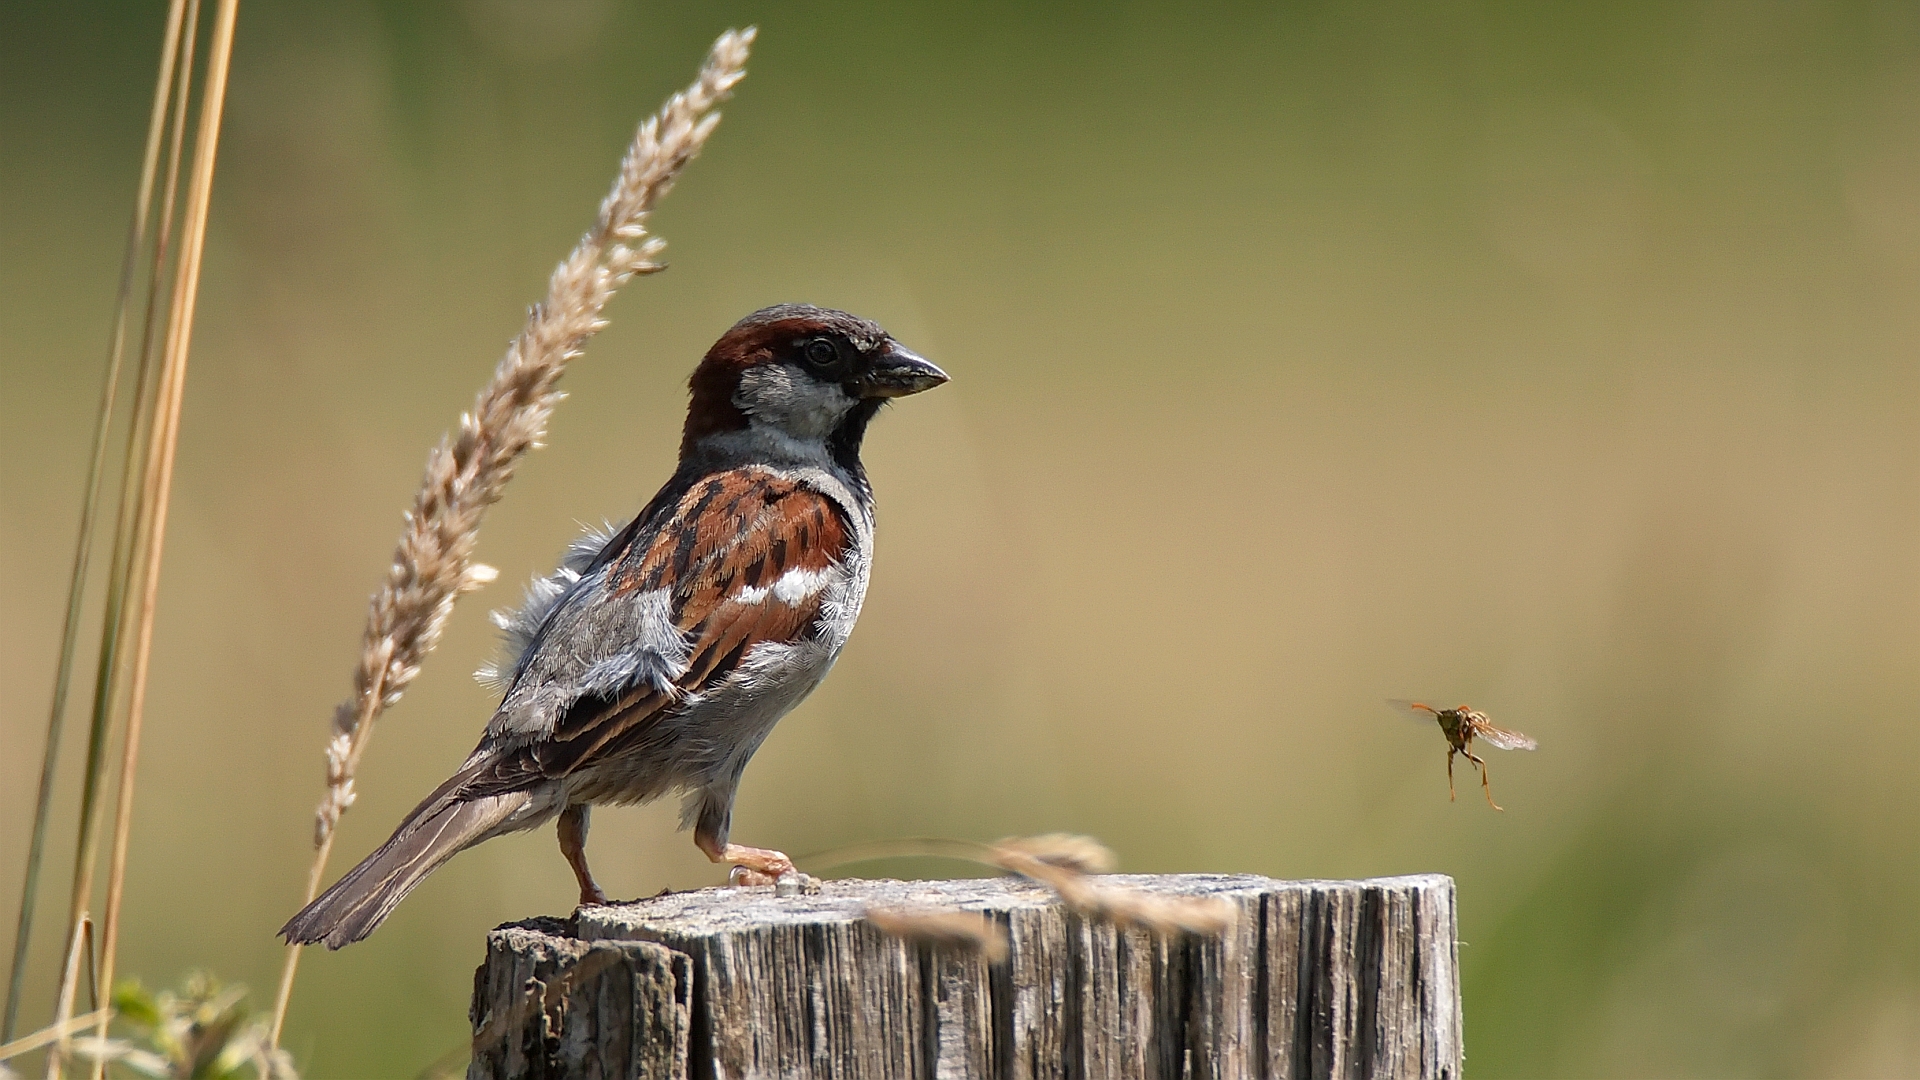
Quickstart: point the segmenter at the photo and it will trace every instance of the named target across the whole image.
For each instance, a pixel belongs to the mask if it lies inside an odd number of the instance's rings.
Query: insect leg
[[[1490,791],[1489,771],[1485,761],[1476,756],[1469,751],[1463,751],[1466,757],[1477,765],[1482,773],[1483,791],[1490,806],[1497,811],[1504,810],[1492,799]]]

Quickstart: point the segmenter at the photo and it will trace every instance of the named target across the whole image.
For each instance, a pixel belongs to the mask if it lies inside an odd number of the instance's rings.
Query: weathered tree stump
[[[1213,875],[1115,876],[1098,880],[1153,893],[1221,897],[1240,910],[1238,924],[1224,935],[1160,937],[1087,919],[1064,908],[1050,889],[1016,878],[920,882],[851,880],[826,882],[815,895],[776,897],[771,888],[701,890],[579,912],[573,920],[538,919],[494,930],[474,984],[472,1080],[504,1078],[933,1078],[1224,1077],[1243,1078],[1388,1077],[1458,1078],[1462,1058],[1453,882],[1440,874],[1337,883]],[[985,913],[1009,931],[1011,958],[993,965],[974,952],[890,938],[862,917],[868,907],[941,907]]]

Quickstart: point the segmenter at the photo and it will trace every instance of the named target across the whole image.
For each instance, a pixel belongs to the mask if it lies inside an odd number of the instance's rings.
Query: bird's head
[[[921,392],[948,381],[948,376],[936,366],[895,342],[879,325],[841,311],[791,303],[762,309],[739,321],[715,343],[690,377],[691,398],[681,451],[683,460],[707,447],[725,446],[779,456],[826,453],[850,466],[856,465],[860,442],[868,422],[888,399]]]

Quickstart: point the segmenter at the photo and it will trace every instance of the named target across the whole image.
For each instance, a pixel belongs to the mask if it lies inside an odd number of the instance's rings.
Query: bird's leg
[[[589,805],[584,803],[570,804],[560,816],[557,829],[560,848],[576,877],[580,890],[580,907],[606,905],[609,899],[594,880],[587,863],[584,848],[589,826]]]
[[[1466,756],[1478,766],[1482,774],[1483,789],[1490,806],[1497,811],[1504,810],[1495,803],[1491,796],[1488,769],[1485,761],[1469,752],[1464,752]]]
[[[1450,747],[1447,762],[1447,767],[1449,782],[1449,794],[1450,802],[1456,800],[1454,783],[1453,764],[1456,751]]]
[[[779,851],[726,843],[716,835],[703,829],[696,829],[695,843],[713,862],[727,864],[732,867],[729,880],[733,885],[775,885],[781,877],[795,873],[794,865],[788,856]]]

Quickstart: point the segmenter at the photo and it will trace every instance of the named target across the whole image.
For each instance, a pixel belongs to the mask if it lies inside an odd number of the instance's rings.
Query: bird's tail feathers
[[[437,807],[441,792],[429,797],[386,842],[292,918],[279,932],[291,944],[325,943],[332,950],[368,937],[419,883],[458,852],[486,838],[526,808],[533,797],[528,791],[516,791],[469,800],[445,801]]]

